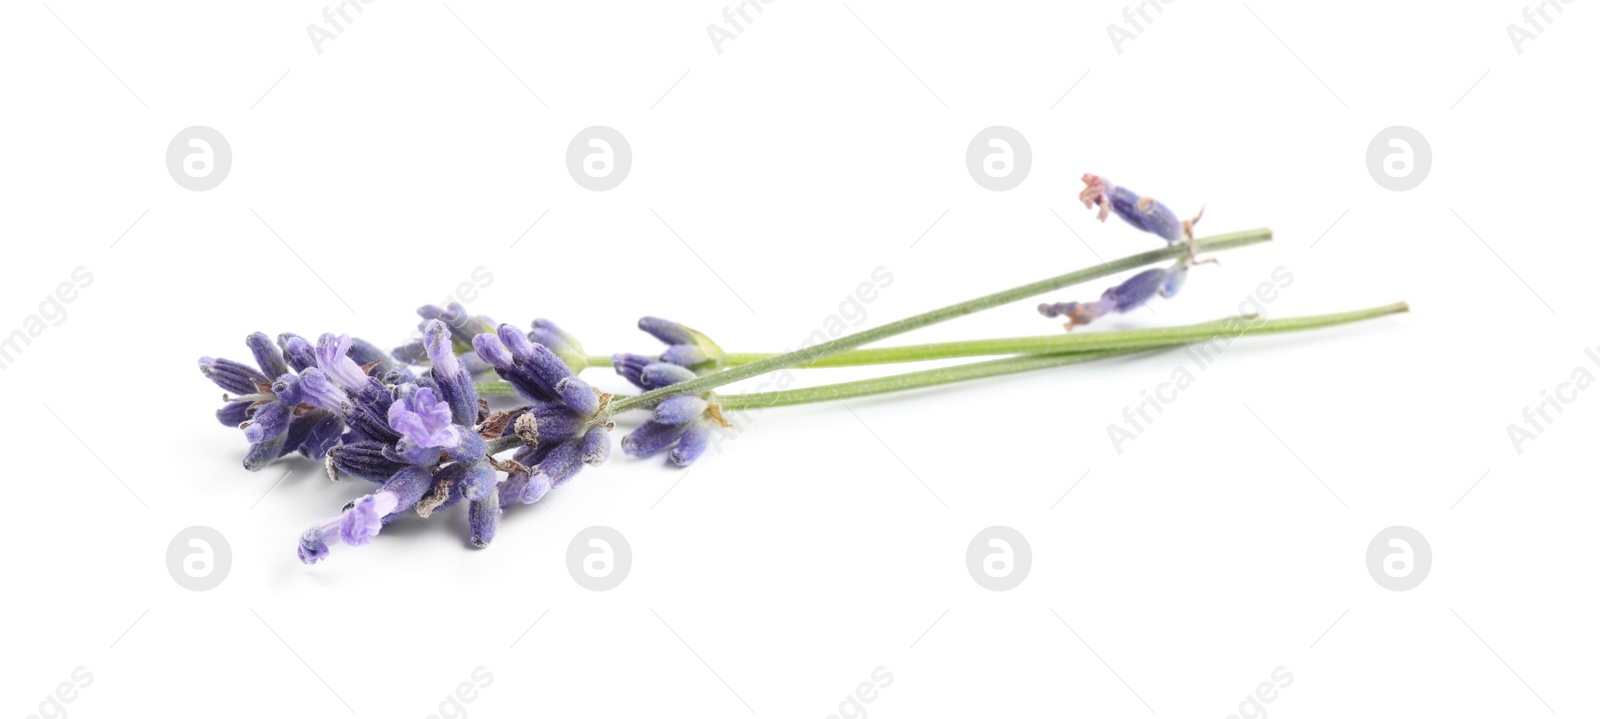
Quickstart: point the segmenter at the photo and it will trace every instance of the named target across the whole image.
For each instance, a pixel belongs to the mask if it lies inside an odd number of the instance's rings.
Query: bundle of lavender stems
[[[472,546],[487,547],[494,538],[503,512],[538,501],[586,468],[609,461],[617,416],[646,412],[649,417],[619,440],[622,453],[638,459],[665,455],[667,467],[685,467],[703,456],[721,432],[733,431],[725,413],[911,390],[1245,336],[1314,330],[1408,311],[1405,303],[1332,314],[1273,320],[1246,314],[1188,326],[1096,332],[1069,332],[1106,315],[1127,312],[1160,297],[1173,297],[1203,254],[1270,241],[1266,228],[1195,239],[1196,218],[1184,221],[1163,204],[1091,174],[1079,198],[1104,221],[1114,213],[1123,223],[1166,240],[1166,247],[972,299],[867,330],[773,354],[727,353],[707,335],[676,322],[647,316],[638,327],[666,347],[653,354],[589,355],[575,336],[543,318],[524,328],[471,314],[459,304],[421,307],[420,339],[388,352],[348,335],[249,334],[253,364],[203,356],[200,371],[226,392],[216,417],[223,425],[240,429],[249,444],[242,465],[253,472],[292,454],[325,463],[329,478],[352,477],[376,487],[298,537],[299,560],[312,565],[326,558],[335,546],[363,546],[373,541],[387,524],[413,515],[425,519],[465,503]],[[1040,304],[1040,315],[1065,319],[1066,334],[869,348],[863,346],[944,321],[1151,265],[1105,291],[1096,300]],[[979,357],[995,358],[851,382],[749,393],[719,394],[713,390],[734,382],[797,368],[840,367]],[[610,367],[640,391],[627,396],[601,392],[579,376],[585,369]],[[489,395],[520,399],[509,409],[490,409]]]

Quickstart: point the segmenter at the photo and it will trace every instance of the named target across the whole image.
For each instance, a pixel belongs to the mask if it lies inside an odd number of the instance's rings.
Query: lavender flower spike
[[[1099,300],[1085,303],[1069,302],[1039,305],[1038,310],[1045,317],[1067,317],[1066,329],[1087,324],[1104,315],[1129,311],[1143,305],[1158,294],[1165,297],[1174,295],[1186,275],[1188,265],[1181,263],[1166,269],[1153,268],[1139,273],[1120,284],[1105,291]]]

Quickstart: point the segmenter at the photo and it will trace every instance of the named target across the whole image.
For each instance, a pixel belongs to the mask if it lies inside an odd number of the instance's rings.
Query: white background
[[[973,4],[774,2],[718,54],[705,27],[722,21],[722,3],[373,3],[318,54],[305,27],[323,23],[321,3],[57,3],[9,4],[0,31],[7,133],[0,333],[10,333],[79,265],[95,279],[0,376],[8,464],[3,712],[26,716],[80,665],[94,677],[65,708],[71,716],[429,716],[480,665],[495,677],[465,708],[471,716],[562,715],[829,716],[880,665],[895,678],[864,708],[870,716],[1229,716],[1280,665],[1295,678],[1264,710],[1281,717],[1593,715],[1597,391],[1582,393],[1519,455],[1505,429],[1580,366],[1600,340],[1594,303],[1595,17],[1588,3],[1569,4],[1519,55],[1505,27],[1522,21],[1520,3],[1173,3],[1118,53],[1105,28],[1124,22],[1122,2]],[[1280,265],[1295,277],[1266,313],[1284,317],[1410,301],[1414,313],[1337,330],[1238,343],[1118,454],[1105,428],[1189,360],[1179,353],[1082,366],[897,397],[768,411],[736,441],[685,471],[621,457],[507,517],[492,548],[468,549],[461,512],[389,528],[373,545],[303,567],[293,556],[297,534],[370,486],[328,482],[317,464],[290,460],[252,475],[239,468],[244,440],[212,419],[219,391],[194,370],[201,354],[244,358],[248,331],[349,332],[389,347],[408,337],[416,305],[442,300],[480,264],[495,277],[471,308],[505,321],[555,318],[597,352],[655,350],[631,323],[645,313],[683,320],[737,351],[783,350],[821,325],[877,266],[894,274],[861,327],[1158,246],[1157,238],[1093,219],[1075,200],[1082,172],[1100,173],[1188,213],[1205,204],[1202,234],[1271,226],[1278,238],[1194,271],[1182,295],[1102,326],[1159,326],[1226,316]],[[617,528],[633,547],[633,572],[610,592],[582,590],[565,569],[567,542],[591,524]],[[580,189],[564,165],[567,142],[591,124],[617,128],[633,147],[632,173],[610,192]],[[1033,547],[1032,573],[1008,593],[979,588],[964,566],[968,541],[991,524],[1016,528]],[[1417,128],[1433,148],[1431,175],[1408,193],[1381,189],[1365,166],[1368,141],[1392,124]],[[191,524],[218,529],[232,547],[232,572],[211,592],[185,591],[165,569],[167,542]],[[1367,574],[1367,542],[1392,524],[1417,528],[1433,548],[1433,570],[1415,590],[1389,592]],[[168,141],[192,124],[217,128],[232,146],[233,168],[216,190],[183,190],[164,167]],[[1032,172],[1012,191],[983,190],[964,167],[968,141],[991,124],[1016,128],[1031,143]],[[1056,333],[1026,302],[939,326],[894,342]],[[806,383],[864,376],[880,370],[805,372]],[[1048,298],[1091,299],[1106,282]],[[624,389],[613,373],[591,370],[601,387]]]

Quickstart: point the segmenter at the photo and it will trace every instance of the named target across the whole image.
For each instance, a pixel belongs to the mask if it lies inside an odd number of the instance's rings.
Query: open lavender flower
[[[319,461],[337,442],[345,427],[339,417],[305,402],[297,367],[292,369],[282,350],[264,334],[256,332],[245,339],[255,359],[255,366],[227,359],[202,357],[199,362],[201,373],[234,396],[224,395],[224,406],[215,413],[221,424],[241,428],[250,446],[243,461],[244,468],[254,471],[281,457],[294,452]]]
[[[1188,265],[1181,262],[1167,269],[1154,268],[1143,271],[1104,292],[1099,300],[1088,302],[1043,303],[1038,306],[1039,313],[1048,318],[1067,317],[1066,329],[1088,324],[1097,318],[1108,314],[1125,312],[1144,305],[1154,296],[1171,297],[1177,293],[1187,275]]]
[[[485,440],[474,429],[480,418],[479,402],[472,380],[455,354],[448,328],[436,319],[424,325],[425,350],[432,366],[414,382],[386,385],[366,375],[343,352],[350,342],[343,336],[323,335],[316,351],[318,366],[303,373],[318,405],[336,408],[353,427],[345,442],[327,454],[330,477],[343,473],[382,483],[380,489],[349,504],[339,516],[319,524],[302,535],[298,553],[303,562],[314,563],[326,557],[332,544],[366,545],[384,526],[414,507],[423,516],[461,500],[472,502],[472,544],[483,547],[493,537],[499,517],[496,473]],[[482,504],[493,505],[494,512],[482,512]]]

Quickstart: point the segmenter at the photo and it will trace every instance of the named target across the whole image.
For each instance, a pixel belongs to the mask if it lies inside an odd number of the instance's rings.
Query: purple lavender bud
[[[653,456],[664,450],[675,442],[687,431],[689,424],[668,425],[652,421],[645,423],[623,438],[621,446],[625,454],[641,458]]]
[[[299,452],[302,456],[315,461],[322,461],[330,449],[337,445],[341,438],[344,428],[343,422],[336,416],[322,411],[315,411],[291,420],[287,434],[285,447]]]
[[[432,367],[432,371],[436,380],[442,377],[454,377],[462,372],[451,341],[452,337],[448,328],[441,320],[434,319],[428,321],[424,329],[424,345]]]
[[[510,351],[500,339],[494,334],[484,333],[473,337],[472,345],[477,356],[493,367],[499,369],[508,369],[514,367],[515,361]]]
[[[611,356],[613,366],[618,375],[623,377],[633,384],[643,389],[651,389],[643,383],[642,374],[645,367],[658,361],[652,358],[641,355],[626,353],[618,353]]]
[[[352,342],[348,335],[334,335],[326,332],[319,339],[316,349],[317,367],[331,379],[345,388],[357,388],[366,383],[367,375],[358,364],[347,356]]]
[[[1167,279],[1168,273],[1162,269],[1150,269],[1141,272],[1102,294],[1101,302],[1110,301],[1112,311],[1125,312],[1143,305],[1156,295]]]
[[[661,424],[670,425],[681,424],[697,418],[704,414],[709,406],[709,402],[695,395],[678,395],[662,400],[654,410],[653,421]]]
[[[244,430],[246,440],[252,443],[259,443],[269,438],[280,436],[286,431],[290,417],[290,407],[279,401],[272,401],[264,404],[259,407]]]
[[[405,468],[398,472],[384,484],[377,494],[388,494],[393,496],[395,504],[384,516],[407,510],[419,502],[433,483],[432,471],[424,467],[412,466]]]
[[[316,357],[314,348],[304,337],[290,333],[279,334],[278,343],[284,353],[289,365],[297,372],[302,372],[309,368],[316,366]]]
[[[286,439],[284,434],[280,433],[271,436],[263,441],[252,443],[249,447],[242,463],[245,469],[249,471],[258,471],[266,466],[276,459],[282,456]]]
[[[483,548],[491,543],[496,533],[501,514],[500,499],[497,494],[493,493],[472,501],[469,507],[469,519],[470,541],[476,548]]]
[[[529,481],[530,476],[529,472],[513,472],[508,475],[507,479],[499,484],[497,490],[499,504],[503,508],[520,502],[521,496]]]
[[[384,482],[409,465],[386,455],[383,444],[379,442],[366,441],[364,442],[348,442],[334,446],[327,452],[327,464],[331,476],[336,472],[376,482]]]
[[[216,416],[220,423],[226,426],[237,428],[241,424],[247,421],[254,403],[250,401],[230,401],[216,411]]]
[[[1113,184],[1104,178],[1091,174],[1085,174],[1082,178],[1086,185],[1080,196],[1086,207],[1099,207],[1098,219],[1104,222],[1110,212],[1114,212],[1123,220],[1136,228],[1159,236],[1171,243],[1184,241],[1193,225],[1179,220],[1175,213],[1163,204],[1149,197],[1143,197],[1127,189]]]
[[[496,335],[507,348],[510,353],[518,360],[522,360],[532,353],[535,345],[520,329],[508,324],[501,324],[496,331]]]
[[[540,473],[531,475],[519,496],[519,501],[524,504],[532,504],[537,502],[552,489],[552,481],[549,475]]]
[[[678,323],[658,317],[647,316],[640,319],[638,323],[638,328],[666,344],[689,344],[695,341],[690,329]]]
[[[664,387],[693,379],[697,376],[693,371],[679,365],[663,362],[655,362],[644,367],[641,373],[641,381],[644,386],[651,389]]]
[[[251,350],[257,365],[267,377],[277,377],[290,372],[289,368],[285,361],[281,351],[268,336],[260,332],[256,332],[246,337],[246,344]]]
[[[382,526],[382,518],[393,511],[397,503],[395,495],[384,490],[358,499],[341,515],[338,535],[342,543],[352,546],[362,546],[369,543],[379,532]]]
[[[599,396],[589,384],[576,376],[568,376],[558,381],[555,386],[556,393],[562,398],[563,402],[576,411],[585,416],[591,416],[599,411]]]
[[[279,401],[292,408],[302,403],[303,398],[298,379],[294,374],[284,374],[273,381],[269,391],[276,396]]]
[[[514,420],[511,426],[526,444],[537,446],[553,445],[576,435],[582,428],[586,419],[562,403],[548,402],[534,404]]]
[[[226,391],[238,394],[251,394],[258,392],[258,386],[266,386],[270,384],[269,378],[254,368],[236,361],[218,358],[202,357],[199,361],[199,367],[202,374]]]
[[[692,367],[702,364],[710,359],[705,352],[699,346],[688,344],[676,344],[668,347],[660,356],[660,360],[687,367]]]
[[[581,352],[581,344],[573,334],[564,330],[551,321],[547,319],[540,318],[533,321],[532,325],[533,329],[539,331],[547,333],[556,337],[574,349]]]
[[[609,457],[611,444],[609,428],[597,425],[588,429],[583,438],[581,459],[586,465],[597,466],[605,462]]]
[[[479,332],[480,328],[476,326],[476,319],[461,303],[453,301],[446,306],[445,311],[438,319],[444,322],[450,330],[454,340],[463,343],[470,343],[474,335]]]
[[[486,457],[487,447],[486,441],[479,434],[469,431],[464,431],[460,442],[454,446],[444,448],[445,453],[454,461],[471,464]]]
[[[485,376],[494,372],[494,368],[489,364],[483,360],[474,352],[469,352],[459,356],[459,359],[465,372],[476,378],[480,378]]]
[[[419,338],[411,341],[391,351],[391,356],[398,361],[410,365],[419,365],[426,364],[428,360],[423,340]]]
[[[345,391],[334,385],[322,371],[316,368],[309,368],[298,377],[298,389],[301,400],[320,409],[342,415],[349,411],[351,403]]]
[[[495,469],[485,459],[466,466],[463,481],[463,493],[466,499],[475,500],[493,495],[496,489],[497,478]]]
[[[461,442],[463,435],[462,429],[453,423],[451,408],[437,397],[431,388],[420,388],[408,396],[398,399],[391,404],[388,411],[388,422],[391,428],[416,447],[427,448],[454,447]]]
[[[414,381],[414,375],[409,368],[402,364],[397,362],[375,345],[365,340],[358,338],[351,338],[351,348],[348,356],[359,366],[365,367],[372,364],[372,368],[365,373],[370,377],[384,378],[392,373],[399,372],[404,382]]]
[[[1168,284],[1171,273],[1182,271],[1182,265],[1167,269],[1151,269],[1143,271],[1104,292],[1099,300],[1087,303],[1073,302],[1039,305],[1039,312],[1047,317],[1065,316],[1069,320],[1066,325],[1068,329],[1089,323],[1099,317],[1113,313],[1129,311],[1145,304]]]
[[[687,466],[693,462],[702,455],[709,445],[713,426],[709,419],[698,419],[690,423],[689,427],[679,440],[677,445],[669,454],[669,459],[678,466]]]
[[[551,487],[558,486],[578,473],[583,468],[583,453],[584,439],[572,438],[557,445],[533,469],[533,476],[530,480],[530,484],[542,477],[548,480]]]
[[[559,384],[561,380],[576,377],[571,369],[547,347],[527,342],[527,350],[524,354],[513,345],[512,350],[521,365],[535,376],[547,387],[559,394]]]

